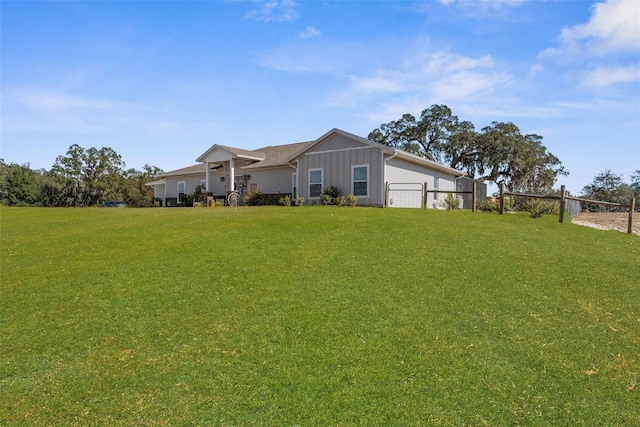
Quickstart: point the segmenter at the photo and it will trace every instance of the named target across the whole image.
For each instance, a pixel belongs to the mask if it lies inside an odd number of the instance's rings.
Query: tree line
[[[86,149],[74,143],[65,154],[57,157],[51,169],[32,170],[28,164],[8,164],[0,158],[0,204],[11,206],[37,206],[60,207],[97,206],[109,200],[123,200],[130,206],[141,207],[154,205],[153,189],[145,184],[152,181],[162,170],[154,166],[145,165],[143,170],[127,169],[122,157],[111,148],[105,147],[98,149],[93,147]]]
[[[535,134],[523,134],[514,123],[494,122],[478,131],[470,121],[462,121],[445,105],[433,105],[423,111],[418,119],[410,114],[404,114],[400,119],[383,124],[369,134],[368,139],[396,148],[448,165],[465,173],[468,177],[497,184],[504,183],[508,190],[514,192],[531,192],[542,193],[551,192],[558,176],[568,175],[559,159],[548,151],[542,143],[542,137]]]
[[[515,124],[495,121],[478,132],[470,121],[461,121],[447,105],[434,105],[422,111],[419,118],[407,113],[397,120],[382,124],[368,135],[368,139],[424,157],[462,171],[469,177],[499,185],[503,183],[508,191],[542,194],[551,194],[558,191],[553,188],[559,176],[568,175],[560,160],[542,144],[542,136],[534,134],[523,134]],[[631,184],[624,183],[622,175],[618,175],[607,169],[596,176],[591,184],[583,187],[581,196],[596,200],[627,204],[632,197],[640,197],[640,169],[631,175]]]
[[[631,184],[625,183],[622,175],[617,174],[607,169],[595,176],[593,181],[588,185],[584,186],[582,190],[581,196],[588,199],[623,204],[627,204],[633,197],[640,199],[640,169],[636,170],[631,176]]]

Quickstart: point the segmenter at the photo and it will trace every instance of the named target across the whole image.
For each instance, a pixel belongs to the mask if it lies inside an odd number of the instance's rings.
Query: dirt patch
[[[604,230],[617,230],[626,233],[628,230],[628,213],[585,213],[583,212],[572,218],[571,220],[573,224],[581,225]],[[632,232],[635,234],[640,235],[640,213],[634,213],[632,227]]]

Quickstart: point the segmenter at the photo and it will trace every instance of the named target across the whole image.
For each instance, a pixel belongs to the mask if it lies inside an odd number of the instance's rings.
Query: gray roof
[[[196,174],[205,172],[205,164],[200,163],[198,164],[178,169],[161,173],[156,176],[156,178],[159,178],[167,176],[184,175]]]
[[[270,146],[261,148],[255,151],[264,154],[264,160],[253,163],[244,167],[246,169],[252,169],[275,166],[279,166],[288,164],[288,159],[311,144],[311,142],[302,142],[276,146]]]

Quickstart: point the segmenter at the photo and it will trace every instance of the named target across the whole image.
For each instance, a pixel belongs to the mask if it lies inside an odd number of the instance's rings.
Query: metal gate
[[[405,208],[422,208],[424,205],[424,185],[420,183],[388,183],[386,190],[386,207]]]

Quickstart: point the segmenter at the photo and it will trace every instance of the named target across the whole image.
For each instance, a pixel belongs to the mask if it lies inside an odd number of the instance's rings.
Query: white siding
[[[422,184],[427,183],[427,190],[434,190],[434,178],[438,178],[438,190],[449,191],[456,191],[455,176],[438,171],[397,158],[393,158],[386,162],[385,175],[385,180],[390,183],[415,183]],[[436,201],[434,197],[434,193],[428,193],[427,200],[427,208],[433,208]],[[444,199],[445,195],[441,193],[437,198],[440,202]]]

